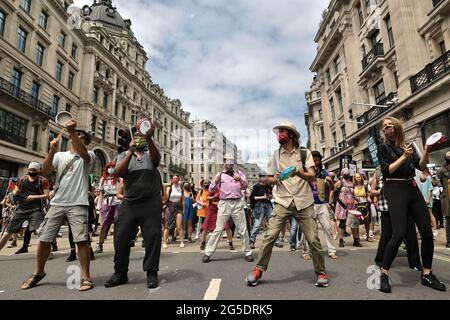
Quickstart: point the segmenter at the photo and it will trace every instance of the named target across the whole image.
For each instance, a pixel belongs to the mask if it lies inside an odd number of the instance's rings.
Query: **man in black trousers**
[[[121,153],[117,159],[116,173],[124,179],[124,198],[118,209],[118,213],[115,224],[114,245],[115,250],[114,265],[115,272],[105,284],[107,288],[114,287],[126,283],[128,279],[127,275],[128,271],[130,250],[130,244],[136,235],[138,225],[141,229],[145,245],[145,255],[142,268],[147,272],[147,288],[158,288],[157,273],[159,269],[159,262],[161,250],[161,225],[162,213],[161,190],[161,179],[157,168],[160,161],[160,154],[152,139],[156,126],[153,122],[151,127],[145,135],[136,134],[127,151]],[[144,150],[148,147],[148,151]]]

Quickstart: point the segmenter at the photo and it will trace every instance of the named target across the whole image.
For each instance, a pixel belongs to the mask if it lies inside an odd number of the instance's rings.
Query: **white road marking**
[[[204,296],[203,300],[217,300],[218,295],[219,293],[221,281],[221,279],[212,279],[208,288]]]
[[[0,290],[0,293],[4,293],[5,291],[4,290]]]

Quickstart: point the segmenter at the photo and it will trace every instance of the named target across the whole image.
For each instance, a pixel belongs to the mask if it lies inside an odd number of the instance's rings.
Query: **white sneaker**
[[[184,242],[181,242],[180,247],[180,248],[184,248],[185,247]]]
[[[369,237],[372,238],[374,237],[374,235],[373,231],[370,231],[369,233]]]
[[[199,238],[199,236],[197,234],[195,237],[195,240],[198,240]]]
[[[167,243],[164,242],[162,246],[164,248],[162,249],[167,249],[168,247]]]

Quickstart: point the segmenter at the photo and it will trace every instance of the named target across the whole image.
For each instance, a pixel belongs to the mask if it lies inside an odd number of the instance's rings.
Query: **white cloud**
[[[316,47],[313,40],[318,28],[321,12],[328,4],[328,0],[309,1],[305,0],[214,0],[113,0],[122,16],[131,19],[133,32],[147,51],[150,58],[149,69],[154,82],[159,83],[169,97],[181,99],[184,109],[191,112],[192,116],[213,121],[219,129],[228,132],[235,132],[236,128],[258,130],[270,130],[278,121],[289,120],[295,123],[306,138],[303,114],[305,110],[304,91],[308,90],[312,77],[308,69],[314,57]],[[266,158],[253,151],[249,160],[265,163]],[[75,0],[75,6],[90,5],[93,1]],[[243,142],[238,141],[238,148],[246,148]],[[269,145],[275,142],[272,134]],[[257,143],[255,137],[251,144]]]

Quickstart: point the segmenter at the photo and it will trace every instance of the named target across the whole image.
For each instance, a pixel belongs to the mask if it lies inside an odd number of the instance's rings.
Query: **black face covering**
[[[28,175],[31,177],[35,177],[39,174],[36,172],[28,172]]]

